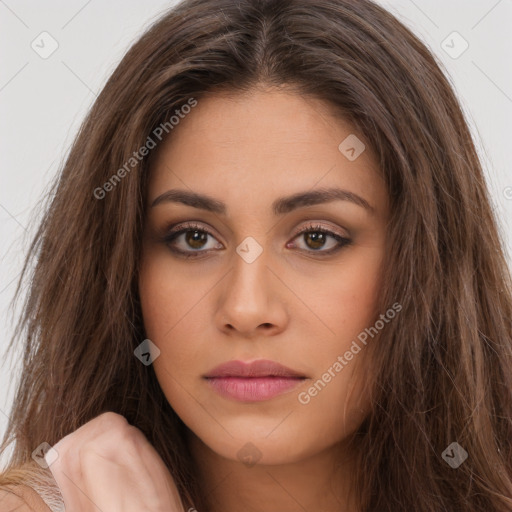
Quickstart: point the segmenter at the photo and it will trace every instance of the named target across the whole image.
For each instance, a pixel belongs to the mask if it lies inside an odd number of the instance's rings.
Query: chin
[[[236,462],[240,462],[250,469],[256,465],[268,465],[273,466],[278,465],[293,464],[312,457],[326,449],[331,445],[336,444],[337,440],[333,439],[331,444],[327,440],[315,434],[316,429],[295,423],[286,427],[276,427],[280,422],[274,422],[273,427],[266,429],[263,433],[261,428],[252,428],[239,429],[236,436],[231,437],[222,427],[205,431],[202,427],[190,434],[217,456]],[[305,432],[311,432],[310,439],[304,435]],[[226,430],[231,433],[235,429],[230,430],[228,424]]]

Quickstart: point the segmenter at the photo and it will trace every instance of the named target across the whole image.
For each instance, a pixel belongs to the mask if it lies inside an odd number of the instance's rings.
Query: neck
[[[353,463],[344,450],[342,445],[331,447],[320,453],[291,462],[271,465],[256,464],[252,465],[223,457],[213,451],[189,430],[188,441],[195,464],[198,470],[200,483],[209,506],[207,512],[268,512],[278,510],[282,512],[303,512],[308,509],[318,512],[356,512],[355,504],[349,494],[353,472]]]

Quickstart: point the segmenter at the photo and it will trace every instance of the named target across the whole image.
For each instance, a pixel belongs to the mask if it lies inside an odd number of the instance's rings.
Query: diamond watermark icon
[[[365,150],[365,145],[355,134],[351,134],[341,142],[338,147],[339,151],[350,161],[356,160]]]
[[[442,452],[442,457],[452,468],[456,469],[468,458],[468,454],[457,442],[453,442]]]
[[[457,59],[469,48],[469,44],[465,38],[462,35],[456,31],[455,31],[450,34],[443,40],[441,44],[441,48],[453,59]]]
[[[244,239],[241,244],[237,245],[236,251],[242,258],[247,263],[251,263],[255,261],[259,257],[263,251],[263,249],[259,243],[252,237],[249,236]]]
[[[31,43],[31,48],[43,59],[47,59],[58,49],[59,45],[56,39],[47,32],[43,30]]]
[[[35,462],[43,468],[46,469],[58,458],[58,453],[48,442],[43,442],[33,451],[31,455]]]
[[[148,366],[154,362],[156,358],[160,356],[160,351],[158,347],[149,339],[145,339],[134,351],[135,356],[146,366]]]
[[[252,467],[260,460],[262,456],[262,452],[252,443],[248,441],[237,453],[237,457],[242,463],[248,467]]]

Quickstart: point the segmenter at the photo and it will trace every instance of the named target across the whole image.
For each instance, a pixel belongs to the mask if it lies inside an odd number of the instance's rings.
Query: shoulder
[[[32,488],[27,485],[21,484],[0,487],[0,512],[52,512],[40,496]]]
[[[41,468],[38,464],[32,463],[26,463],[21,466],[12,468],[0,474],[0,512],[9,512],[13,511],[20,512],[30,511],[37,512],[63,512],[65,509],[61,494],[50,470]]]

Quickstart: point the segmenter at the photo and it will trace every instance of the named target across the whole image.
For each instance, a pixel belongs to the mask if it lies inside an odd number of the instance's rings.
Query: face
[[[387,193],[369,144],[351,125],[331,116],[327,104],[282,90],[258,90],[241,96],[214,95],[201,99],[157,149],[151,171],[139,286],[146,335],[161,351],[152,364],[166,398],[194,436],[220,456],[241,461],[247,449],[263,463],[276,464],[297,461],[337,446],[359,426],[368,410],[368,396],[364,389],[367,346],[361,342],[361,333],[373,325],[381,312],[376,311],[388,216]],[[235,361],[247,363],[261,360],[272,361],[251,368],[239,363],[217,371],[219,364]]]

